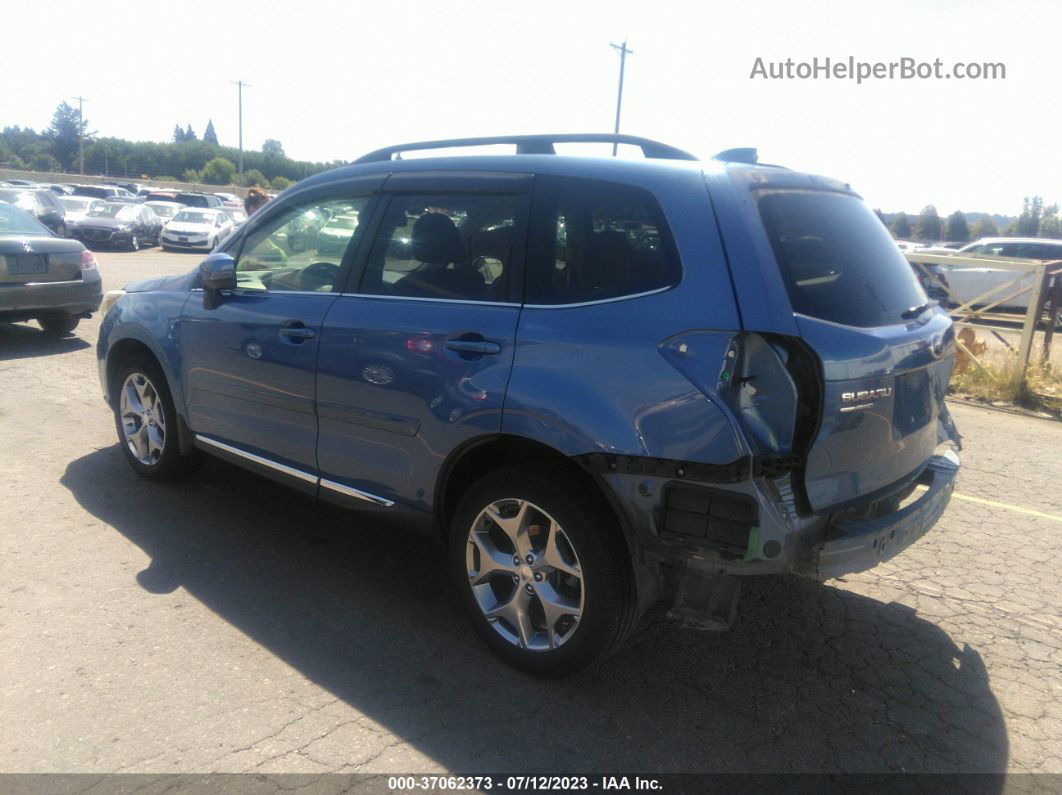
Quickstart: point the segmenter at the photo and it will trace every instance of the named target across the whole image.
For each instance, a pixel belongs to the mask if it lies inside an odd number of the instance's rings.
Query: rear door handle
[[[314,329],[307,327],[300,321],[295,321],[278,329],[278,334],[283,337],[293,340],[293,341],[311,339],[315,337],[316,333]]]
[[[455,339],[446,341],[445,345],[447,349],[463,353],[481,355],[495,355],[501,352],[501,345],[493,341],[481,340]]]

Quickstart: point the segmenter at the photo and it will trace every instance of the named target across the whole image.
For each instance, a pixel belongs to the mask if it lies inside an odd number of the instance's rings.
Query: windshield
[[[758,192],[758,208],[795,312],[828,321],[856,327],[869,327],[903,323],[906,310],[924,305],[928,300],[909,264],[882,223],[860,199],[850,195],[820,191],[777,190]]]
[[[123,220],[134,220],[138,214],[138,208],[132,205],[109,203],[102,206],[94,208],[88,213],[92,217],[100,217],[115,218]]]
[[[174,216],[173,220],[177,222],[196,223],[211,223],[214,219],[214,215],[210,213],[191,211],[181,211]]]
[[[88,205],[88,201],[79,199],[60,197],[59,201],[66,210],[72,212],[84,212]]]
[[[6,203],[0,203],[0,236],[13,235],[51,235],[50,231],[26,213]]]
[[[175,214],[176,210],[175,208],[169,206],[163,205],[148,204],[147,206],[155,212],[155,214],[161,217],[171,217]]]

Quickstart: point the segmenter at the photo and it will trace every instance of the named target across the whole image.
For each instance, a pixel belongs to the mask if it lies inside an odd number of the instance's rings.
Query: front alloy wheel
[[[571,543],[560,524],[532,502],[519,499],[504,499],[493,502],[481,511],[469,532],[466,553],[466,570],[475,599],[491,628],[509,643],[523,649],[541,650],[558,648],[572,637],[583,612],[584,586],[580,564]]]
[[[144,467],[156,466],[163,456],[167,439],[166,426],[166,411],[157,389],[146,374],[132,371],[126,378],[120,391],[120,420],[125,443],[132,457]]]

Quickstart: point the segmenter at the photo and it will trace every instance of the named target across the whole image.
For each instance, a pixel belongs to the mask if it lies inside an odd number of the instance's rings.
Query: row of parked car
[[[958,305],[970,302],[982,306],[1000,301],[998,309],[1024,311],[1028,308],[1031,292],[1025,288],[1031,287],[1034,276],[1030,274],[1011,285],[1021,274],[1004,266],[972,266],[968,264],[949,265],[939,263],[917,262],[915,257],[915,270],[928,296],[946,305]],[[1062,260],[1062,240],[1041,238],[991,237],[964,244],[947,242],[925,245],[899,240],[896,245],[911,259],[911,254],[926,254],[984,259],[1005,258],[1027,259],[1047,261]]]
[[[0,183],[0,201],[18,207],[28,213],[58,236],[77,239],[92,247],[107,246],[136,250],[144,246],[160,245],[165,249],[178,249],[208,251],[227,238],[247,217],[239,198],[229,193],[184,192],[129,183],[120,185],[39,184],[21,180],[10,180]]]

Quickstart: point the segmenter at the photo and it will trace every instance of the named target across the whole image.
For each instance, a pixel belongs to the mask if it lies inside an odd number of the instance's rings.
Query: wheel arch
[[[528,438],[509,434],[497,434],[471,440],[453,451],[444,462],[437,480],[433,504],[435,517],[440,534],[445,538],[449,531],[454,512],[463,492],[477,479],[488,472],[509,463],[538,464],[555,472],[560,471],[574,482],[583,484],[587,493],[600,508],[616,520],[627,554],[626,558],[633,569],[641,562],[640,548],[631,521],[610,488],[596,476],[581,467],[570,457],[550,446]]]
[[[106,360],[107,395],[109,404],[114,408],[117,398],[116,377],[122,365],[132,359],[141,358],[146,359],[157,366],[165,379],[167,388],[177,413],[177,423],[179,447],[183,454],[190,453],[194,446],[193,435],[188,426],[179,389],[175,389],[175,381],[164,357],[147,342],[138,336],[130,335],[115,340],[108,349]]]

